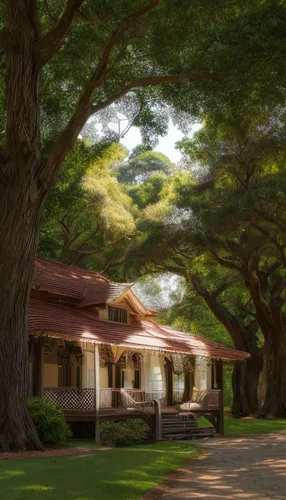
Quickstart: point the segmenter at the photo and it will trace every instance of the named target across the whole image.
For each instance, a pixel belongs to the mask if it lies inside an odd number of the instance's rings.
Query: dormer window
[[[108,306],[108,320],[111,321],[119,323],[123,323],[127,324],[127,310],[123,308]]]

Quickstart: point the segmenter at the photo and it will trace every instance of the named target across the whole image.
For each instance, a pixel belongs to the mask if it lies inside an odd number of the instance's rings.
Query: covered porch
[[[155,420],[159,418],[161,428],[163,415],[180,415],[182,411],[179,405],[183,402],[191,400],[194,392],[203,391],[210,394],[205,397],[203,414],[209,414],[217,428],[217,432],[223,432],[221,426],[222,398],[222,362],[218,360],[206,360],[206,358],[183,355],[145,349],[140,350],[113,347],[109,345],[64,340],[48,335],[30,336],[30,395],[45,396],[50,400],[62,411],[69,422],[99,422],[105,420],[118,420],[128,418],[143,418],[152,429],[156,428]]]

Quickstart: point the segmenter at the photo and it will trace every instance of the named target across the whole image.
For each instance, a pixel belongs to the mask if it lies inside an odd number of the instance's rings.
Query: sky
[[[184,135],[170,120],[168,134],[164,137],[159,138],[159,143],[154,149],[154,150],[165,154],[171,161],[175,163],[179,162],[181,158],[181,154],[179,150],[175,149],[175,143],[184,137]],[[137,145],[142,143],[141,137],[139,129],[135,127],[131,127],[131,128],[120,142],[130,151]],[[188,135],[190,138],[193,134],[193,133],[201,128],[201,124],[194,124],[191,131]],[[118,130],[118,125],[115,125],[113,129]]]

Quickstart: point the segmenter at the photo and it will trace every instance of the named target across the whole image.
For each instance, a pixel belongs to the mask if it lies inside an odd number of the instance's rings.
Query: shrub
[[[112,446],[116,446],[119,441],[123,439],[127,431],[127,429],[124,423],[125,422],[119,422],[117,423],[113,421],[108,421],[102,423],[99,428],[100,430],[100,439],[102,444],[110,445]]]
[[[148,427],[142,420],[137,420],[129,419],[123,422],[105,422],[100,425],[100,435],[102,444],[112,445],[113,446],[129,446],[138,444],[145,440],[146,438]]]
[[[33,398],[27,401],[32,420],[37,430],[39,437],[42,442],[52,443],[58,445],[64,445],[72,436],[70,429],[64,418],[64,416],[60,410],[51,402],[47,398]]]

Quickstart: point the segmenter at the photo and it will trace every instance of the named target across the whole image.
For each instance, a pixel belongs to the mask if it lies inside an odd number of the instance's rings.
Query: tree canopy
[[[152,174],[159,171],[164,173],[167,175],[171,174],[173,166],[170,160],[162,153],[150,151],[146,151],[130,159],[127,163],[123,163],[117,167],[116,172],[117,177],[120,183],[124,184],[133,185],[145,183],[149,179]]]
[[[268,387],[263,411],[284,414],[284,389],[279,393],[274,365],[278,365],[279,350],[285,341],[285,215],[285,156],[284,123],[272,115],[270,121],[244,120],[239,114],[236,119],[218,123],[209,119],[192,140],[184,140],[180,145],[186,156],[186,169],[164,180],[154,200],[144,208],[138,226],[139,235],[130,247],[129,257],[136,272],[148,272],[169,271],[184,277],[189,287],[199,295],[213,314],[228,331],[236,347],[251,352],[258,377],[261,368],[262,344],[265,360],[264,369],[267,373]],[[279,377],[284,377],[280,365]],[[128,262],[129,273],[132,268]],[[256,378],[256,392],[258,383]]]

